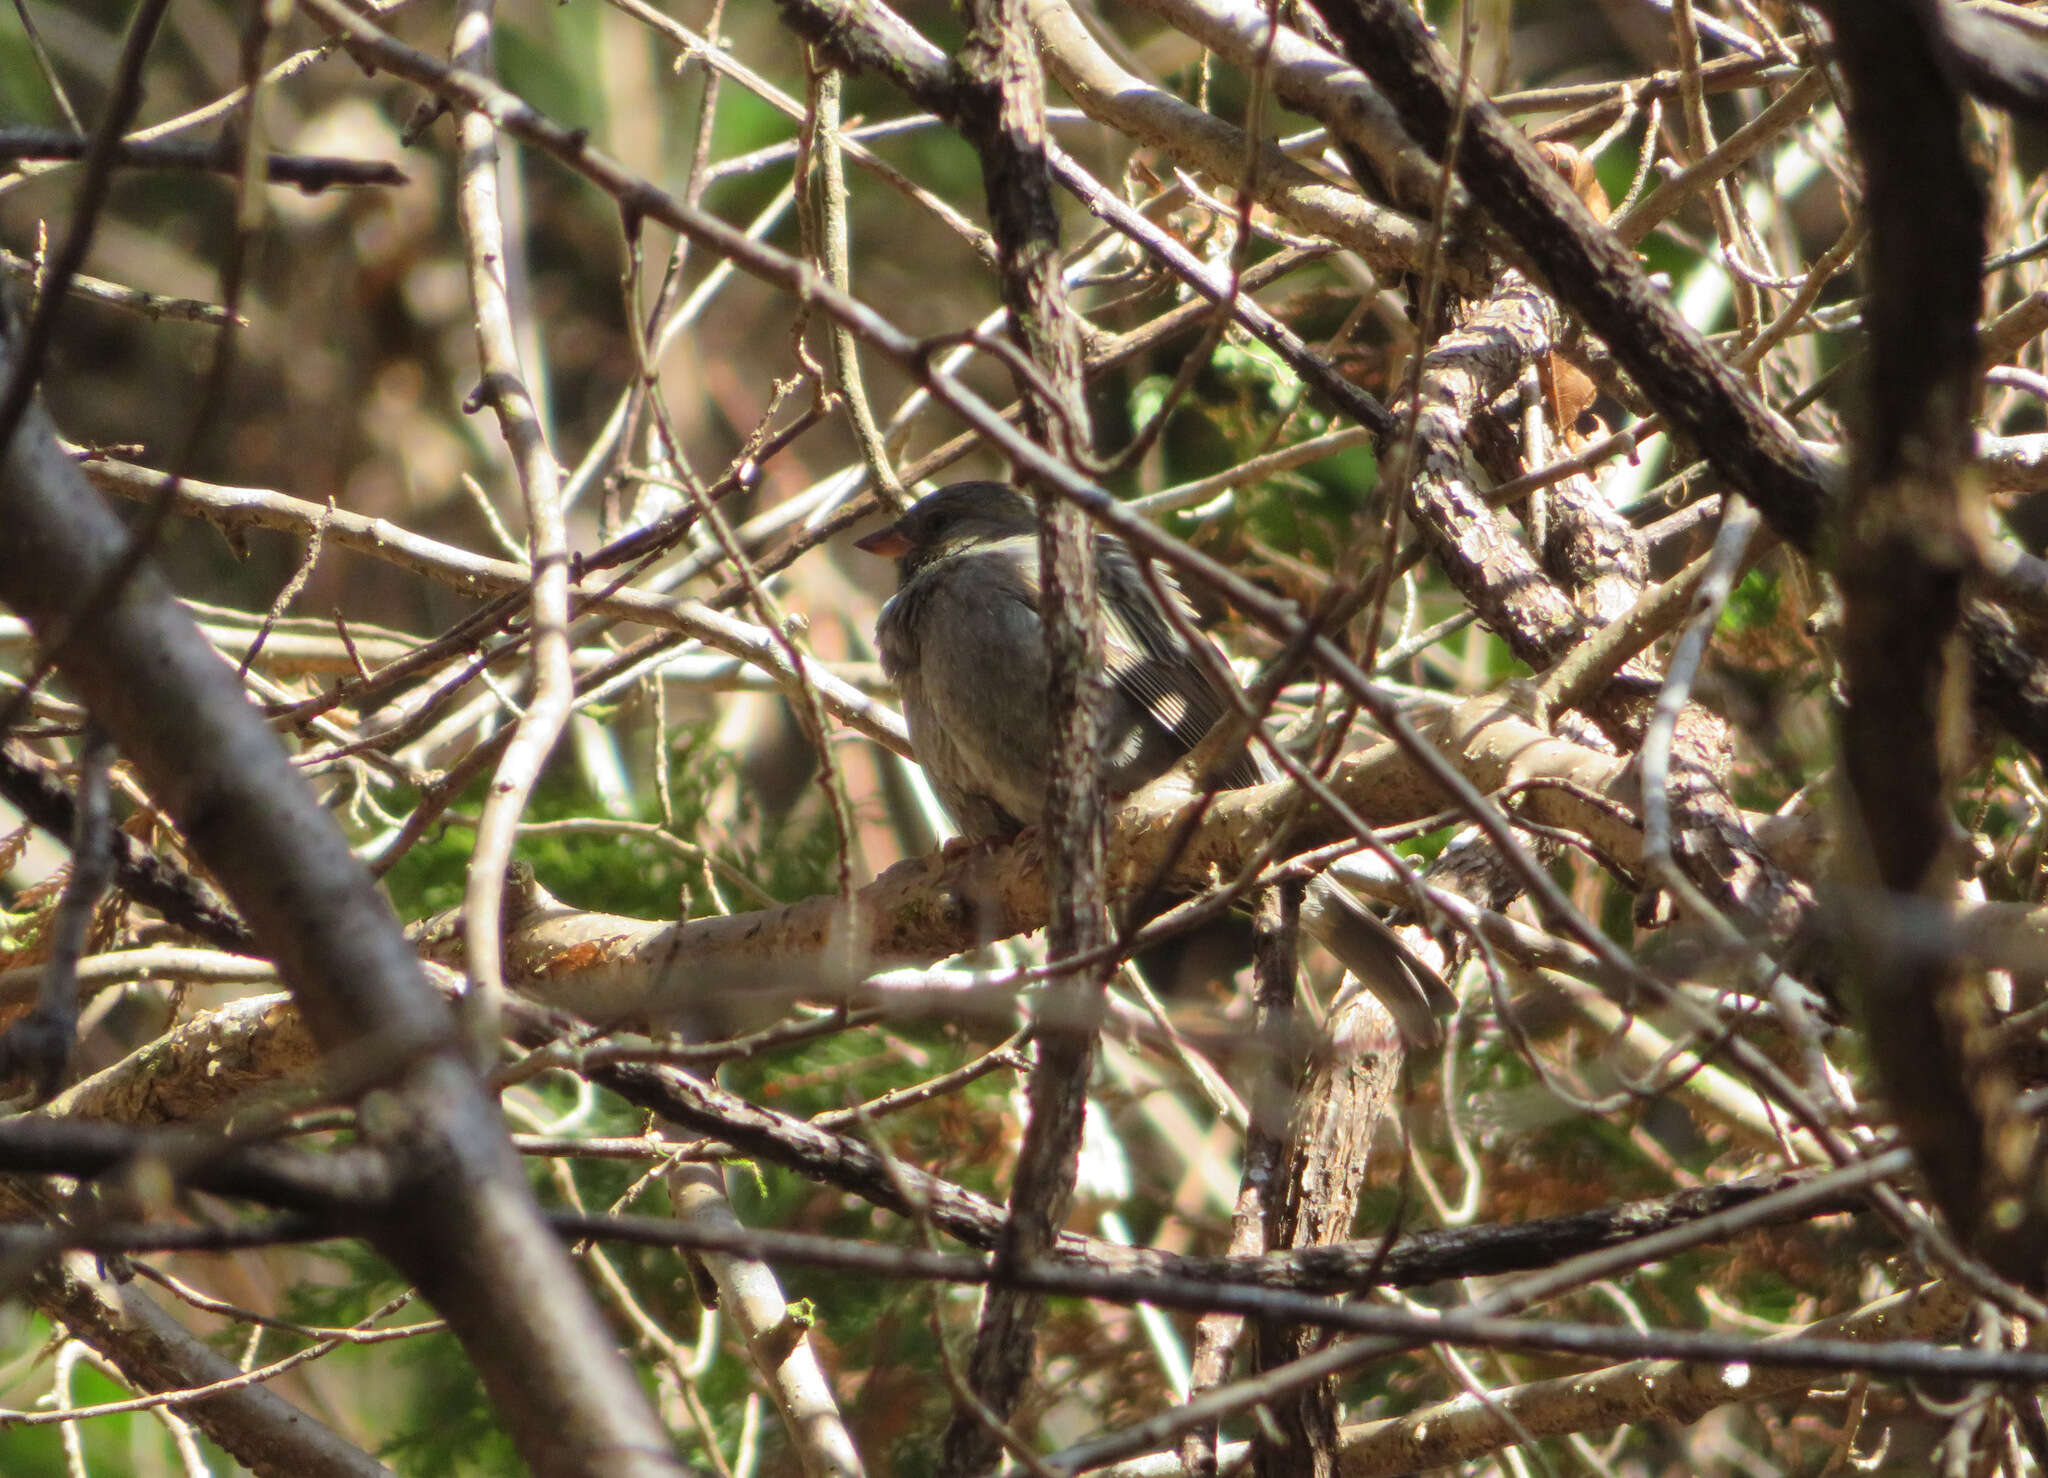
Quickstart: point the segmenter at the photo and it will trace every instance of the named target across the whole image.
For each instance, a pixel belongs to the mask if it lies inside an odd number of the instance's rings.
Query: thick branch
[[[1462,184],[1542,272],[1546,285],[1603,340],[1653,404],[1733,486],[1756,505],[1779,537],[1808,554],[1817,550],[1832,500],[1832,479],[1784,421],[1764,405],[1653,284],[1639,260],[1613,232],[1598,224],[1515,125],[1482,96],[1465,99],[1464,142],[1455,164]],[[1324,0],[1319,7],[1354,63],[1385,91],[1411,134],[1440,157],[1459,109],[1455,68],[1412,8],[1397,0]],[[2027,674],[2030,680],[1987,688],[1979,698],[2009,731],[2037,755],[2048,754],[2048,688],[2026,643],[2007,642],[1996,613],[1973,612],[1968,622],[1978,669]]]
[[[117,1283],[97,1271],[91,1256],[71,1255],[29,1276],[27,1296],[63,1328],[113,1362],[138,1391],[180,1392],[236,1378],[244,1372],[160,1309],[135,1282]],[[390,1478],[390,1470],[263,1385],[247,1385],[183,1405],[180,1411],[237,1461],[264,1478]]]
[[[410,1184],[413,1214],[374,1227],[372,1239],[441,1308],[466,1344],[509,1426],[534,1465],[560,1472],[675,1472],[665,1441],[562,1250],[542,1223],[494,1109],[450,1046],[448,1014],[364,870],[227,668],[151,567],[138,568],[118,591],[104,588],[126,554],[128,536],[59,447],[41,407],[32,405],[9,444],[0,477],[0,592],[48,641],[63,634],[56,662],[231,898],[261,946],[277,963],[343,1083],[389,1087],[389,1110],[375,1135]]]
[[[1043,838],[1029,834],[1013,842],[898,863],[860,891],[852,979],[827,968],[830,947],[845,948],[840,900],[822,896],[775,908],[664,924],[568,909],[537,891],[511,906],[525,911],[508,936],[508,980],[527,996],[605,1023],[645,1022],[724,1003],[745,1013],[793,996],[837,994],[873,967],[929,962],[1047,924],[1048,890]],[[1551,735],[1528,720],[1509,699],[1482,695],[1425,724],[1443,756],[1480,792],[1516,791],[1518,812],[1547,826],[1569,828],[1625,869],[1641,856],[1634,777],[1625,760]],[[1280,829],[1280,856],[1354,839],[1342,818],[1318,806],[1304,806],[1298,788],[1283,781],[1192,800],[1167,788],[1135,795],[1115,820],[1104,870],[1110,898],[1118,901],[1160,881],[1194,890],[1239,873]],[[1438,814],[1454,801],[1409,754],[1391,743],[1342,758],[1327,777],[1330,789],[1354,814],[1379,827]],[[441,918],[422,926],[422,949],[442,964],[459,962],[453,918]]]
[[[997,1258],[1003,1266],[1023,1266],[1051,1249],[1072,1205],[1104,988],[1112,965],[1100,953],[1111,937],[1105,902],[1105,784],[1100,758],[1107,718],[1106,649],[1092,531],[1083,511],[1027,476],[1038,498],[1041,585],[1039,607],[1047,660],[1050,739],[1041,833],[1049,847],[1047,950],[1054,961],[1096,957],[1054,980],[1039,1014],[1024,1136]],[[1044,80],[1023,0],[967,0],[970,33],[960,55],[960,128],[980,159],[1010,336],[1027,355],[1036,377],[1016,376],[1024,424],[1033,441],[1064,462],[1087,457],[1093,446],[1083,394],[1080,328],[1062,282],[1044,112]],[[967,1478],[997,1462],[1003,1447],[990,1419],[1007,1422],[1035,1367],[1042,1297],[994,1286],[985,1297],[967,1373],[975,1402],[957,1401],[938,1468],[941,1478]]]
[[[1893,1105],[1949,1221],[1982,1244],[2002,1272],[2038,1289],[2044,1276],[2043,1225],[2022,1214],[2034,1194],[2034,1123],[2012,1117],[2012,1084],[1979,1057],[1984,1007],[1978,987],[1954,956],[1900,928],[1897,896],[1952,903],[1960,875],[1949,789],[1960,763],[1963,663],[1957,637],[1977,531],[1962,483],[1972,451],[1985,202],[1964,144],[1962,100],[1936,60],[1941,24],[1937,0],[1871,0],[1858,6],[1829,6],[1840,64],[1849,87],[1848,126],[1865,165],[1870,269],[1868,406],[1857,435],[1840,535],[1841,647],[1846,698],[1840,720],[1842,762],[1850,796],[1844,871],[1854,890],[1840,909],[1861,979],[1865,1026]]]

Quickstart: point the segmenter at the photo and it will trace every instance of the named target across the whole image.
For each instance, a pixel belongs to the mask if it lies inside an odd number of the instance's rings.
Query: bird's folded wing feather
[[[1231,708],[1230,698],[1210,664],[1188,647],[1188,640],[1207,640],[1193,631],[1193,614],[1169,576],[1161,572],[1160,585],[1184,622],[1180,629],[1159,607],[1133,557],[1120,547],[1098,545],[1098,577],[1106,592],[1122,597],[1104,600],[1108,674],[1111,681],[1169,741],[1175,754],[1191,752]],[[1258,769],[1247,752],[1233,761],[1218,783],[1225,789],[1258,783]]]

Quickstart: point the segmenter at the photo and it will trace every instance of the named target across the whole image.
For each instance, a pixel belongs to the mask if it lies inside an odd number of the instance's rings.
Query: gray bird
[[[923,498],[892,524],[855,542],[858,549],[897,560],[900,589],[882,609],[876,633],[883,669],[899,689],[911,742],[936,794],[964,835],[975,840],[1010,836],[1041,819],[1051,750],[1047,655],[1039,612],[1039,544],[1032,500],[1006,484],[976,480],[947,486]],[[1096,576],[1103,603],[1111,697],[1105,725],[1104,768],[1108,796],[1120,799],[1173,768],[1233,706],[1215,663],[1205,661],[1161,608],[1129,550],[1111,535],[1096,536]],[[1303,925],[1387,1005],[1411,1045],[1430,1048],[1442,1040],[1438,1016],[1455,1008],[1455,999],[1440,979],[1349,891],[1324,876],[1311,882],[1303,908]],[[1279,777],[1270,760],[1248,747],[1228,759],[1216,784],[1233,790]]]

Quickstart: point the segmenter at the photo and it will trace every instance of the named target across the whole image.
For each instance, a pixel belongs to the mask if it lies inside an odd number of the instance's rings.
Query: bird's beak
[[[912,546],[910,540],[894,525],[889,525],[855,541],[853,546],[865,552],[888,558],[901,558],[909,552]]]

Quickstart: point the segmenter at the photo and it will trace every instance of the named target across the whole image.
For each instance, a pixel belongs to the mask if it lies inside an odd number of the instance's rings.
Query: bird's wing
[[[1161,589],[1183,620],[1177,625],[1162,609],[1132,555],[1123,546],[1104,540],[1097,544],[1097,573],[1104,600],[1108,674],[1112,684],[1166,740],[1171,759],[1191,751],[1232,708],[1230,696],[1211,663],[1188,646],[1190,641],[1207,641],[1193,629],[1193,612],[1168,573],[1158,572]],[[1248,751],[1232,761],[1218,781],[1225,789],[1257,784],[1260,774]],[[1219,666],[1223,659],[1211,649]]]

